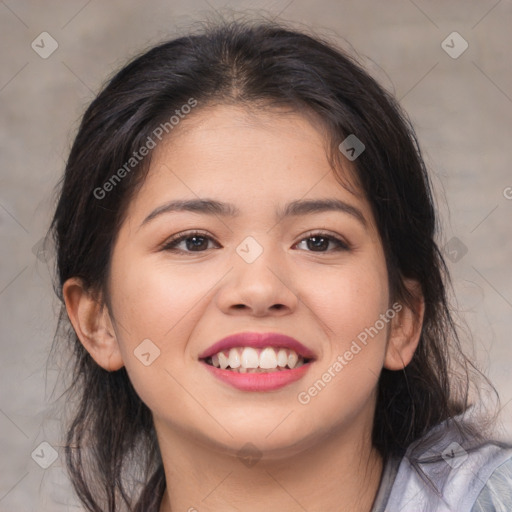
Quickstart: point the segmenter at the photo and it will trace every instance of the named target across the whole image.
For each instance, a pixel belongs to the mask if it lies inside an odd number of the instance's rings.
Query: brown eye
[[[334,245],[334,251],[349,250],[349,246],[344,242],[338,238],[328,234],[319,232],[321,233],[313,233],[299,242],[300,243],[306,242],[306,247],[312,252],[333,252],[328,250],[330,244]]]
[[[209,241],[213,241],[216,243],[213,238],[201,232],[189,232],[189,233],[174,235],[162,248],[162,250],[174,252],[203,252],[209,248],[208,245]],[[177,247],[184,242],[184,247]]]

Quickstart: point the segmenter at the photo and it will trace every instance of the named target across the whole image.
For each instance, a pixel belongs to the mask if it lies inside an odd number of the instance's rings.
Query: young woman
[[[161,44],[129,63],[114,76],[85,112],[69,157],[51,230],[57,249],[57,293],[63,304],[55,350],[63,338],[72,346],[70,401],[75,400],[66,446],[67,464],[76,493],[88,511],[309,511],[484,511],[512,509],[512,447],[486,436],[492,417],[474,414],[479,404],[471,399],[467,386],[480,377],[462,353],[445,289],[450,277],[435,239],[437,224],[430,183],[412,127],[394,99],[349,57],[326,41],[275,23],[230,22]]]

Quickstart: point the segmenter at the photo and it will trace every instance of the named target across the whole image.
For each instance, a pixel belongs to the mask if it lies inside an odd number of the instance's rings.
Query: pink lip
[[[197,357],[200,359],[205,359],[221,351],[228,350],[234,347],[245,347],[262,348],[267,347],[286,348],[293,349],[297,354],[302,356],[307,359],[315,359],[316,357],[314,353],[294,338],[278,333],[244,332],[228,336],[218,341],[203,352]]]
[[[245,374],[217,368],[201,361],[202,364],[216,377],[222,381],[234,387],[243,391],[271,391],[276,390],[302,378],[310,368],[311,363],[307,363],[297,368],[266,373],[245,373]]]
[[[211,373],[222,381],[234,387],[244,391],[270,391],[278,389],[298,380],[304,376],[311,366],[310,362],[294,369],[281,370],[265,373],[240,373],[229,370],[221,369],[201,361]],[[221,351],[225,351],[235,347],[249,347],[258,348],[271,347],[292,349],[299,355],[306,359],[316,359],[315,354],[308,348],[294,338],[278,333],[243,332],[225,337],[214,344],[199,355],[199,359],[203,360]]]

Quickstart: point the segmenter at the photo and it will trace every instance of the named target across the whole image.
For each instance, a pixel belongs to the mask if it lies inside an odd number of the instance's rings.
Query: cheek
[[[389,322],[382,321],[380,314],[384,315],[388,308],[388,297],[387,276],[382,267],[371,262],[339,269],[317,287],[314,295],[310,294],[310,299],[315,303],[314,310],[324,328],[322,332],[331,342],[324,344],[322,358],[318,363],[316,371],[306,383],[299,400],[301,404],[310,403],[320,415],[307,420],[318,426],[335,423],[348,414],[353,415],[367,405],[377,384],[378,378],[383,365]]]
[[[180,329],[180,324],[186,324],[189,316],[193,318],[194,312],[199,309],[210,287],[209,281],[214,279],[200,279],[197,272],[190,267],[172,267],[163,263],[151,264],[146,263],[138,265],[119,265],[116,273],[113,277],[113,286],[117,307],[117,315],[126,325],[130,343],[136,343],[139,338],[153,338],[162,344],[168,339],[178,339],[175,332]]]
[[[183,390],[179,383],[186,381],[187,377],[183,361],[190,333],[197,320],[195,315],[200,307],[199,300],[204,293],[190,285],[190,277],[179,272],[173,272],[172,277],[170,270],[157,265],[136,265],[128,266],[125,262],[116,268],[116,273],[112,275],[113,303],[115,307],[118,340],[125,367],[134,388],[144,403],[153,411],[159,411],[163,406],[162,397],[166,397],[166,403],[180,403],[183,399]]]
[[[356,264],[337,269],[323,278],[320,285],[318,279],[314,287],[315,277],[311,277],[310,294],[311,305],[320,317],[332,341],[331,347],[337,350],[344,351],[346,346],[362,332],[373,325],[388,308],[388,295],[387,276],[380,265],[376,265],[374,261],[361,261]]]

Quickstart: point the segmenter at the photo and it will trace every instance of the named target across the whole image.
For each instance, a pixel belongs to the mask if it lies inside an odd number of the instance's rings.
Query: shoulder
[[[421,439],[411,444],[401,460],[386,506],[386,511],[419,512],[435,510],[439,512],[455,511],[459,512],[499,512],[512,510],[512,445],[495,440],[489,440],[477,445],[472,444],[461,432],[451,419],[437,426]]]
[[[512,510],[512,456],[495,469],[483,487],[471,511],[472,512],[504,512]]]

